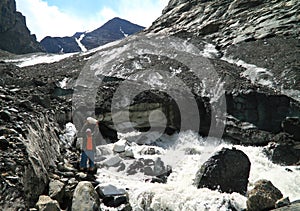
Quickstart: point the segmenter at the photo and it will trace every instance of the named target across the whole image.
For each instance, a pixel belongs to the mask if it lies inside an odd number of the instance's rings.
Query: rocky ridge
[[[114,41],[121,39],[128,36],[139,32],[144,29],[144,27],[137,25],[123,19],[119,18],[113,18],[106,23],[102,26],[90,32],[76,32],[73,36],[69,37],[52,37],[48,36],[41,40],[41,45],[45,48],[48,53],[67,53],[78,52],[95,48]],[[81,48],[78,43],[81,43],[85,49]]]
[[[43,47],[36,41],[36,37],[30,33],[27,27],[25,17],[21,13],[16,11],[16,5],[15,0],[4,0],[6,1],[1,1],[0,6],[0,49],[3,50],[8,51],[12,53],[19,54],[38,52],[44,51]]]

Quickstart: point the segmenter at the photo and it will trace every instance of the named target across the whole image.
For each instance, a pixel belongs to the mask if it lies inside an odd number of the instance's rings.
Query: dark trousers
[[[92,168],[95,166],[94,161],[94,151],[86,150],[87,151],[82,151],[81,156],[80,164],[80,168],[87,168],[87,161],[89,161],[89,167]]]

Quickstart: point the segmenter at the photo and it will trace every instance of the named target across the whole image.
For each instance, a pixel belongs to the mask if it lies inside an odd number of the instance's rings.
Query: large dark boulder
[[[240,150],[234,149],[223,148],[222,150],[218,152],[206,161],[198,172],[196,176],[195,185],[199,188],[209,188],[215,190],[217,189],[221,191],[230,193],[235,192],[245,195],[247,191],[248,180],[250,169],[251,164],[249,159],[245,153]]]
[[[270,181],[264,180],[260,180],[255,183],[255,187],[250,191],[248,193],[247,207],[247,211],[258,211],[269,210],[273,208],[275,208],[275,204],[277,200],[281,199],[283,196],[280,190],[277,189]]]
[[[0,49],[11,52],[11,53],[22,54],[26,53],[39,52],[43,51],[43,49],[37,41],[35,35],[32,35],[27,27],[25,17],[21,13],[16,11],[16,5],[15,0],[4,0],[0,2]]]

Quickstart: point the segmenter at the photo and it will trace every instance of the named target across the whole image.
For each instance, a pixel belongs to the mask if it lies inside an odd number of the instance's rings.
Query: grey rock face
[[[248,179],[250,171],[250,161],[246,154],[239,150],[233,149],[228,149],[224,148],[218,152],[206,161],[196,175],[195,184],[198,188],[202,188],[206,187],[215,190],[217,189],[221,191],[230,193],[235,192],[245,195],[247,191]]]
[[[0,2],[0,49],[13,53],[20,54],[28,53],[37,52],[43,51],[43,49],[37,41],[35,35],[31,35],[31,34],[26,25],[25,17],[20,13],[16,11],[16,7],[15,0],[5,0]]]

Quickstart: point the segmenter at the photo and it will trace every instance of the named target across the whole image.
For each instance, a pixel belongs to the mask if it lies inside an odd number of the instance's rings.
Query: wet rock
[[[39,211],[59,211],[61,210],[57,201],[50,198],[49,196],[41,195],[39,198],[38,202],[37,202],[36,206]]]
[[[118,207],[123,204],[127,204],[129,201],[127,194],[127,193],[124,189],[120,189],[112,185],[101,185],[97,187],[97,191],[102,199],[104,204],[109,207]]]
[[[58,180],[51,180],[49,184],[49,196],[53,199],[57,200],[60,204],[61,203],[63,202],[63,198],[65,193],[64,192],[65,184],[62,182]]]
[[[83,182],[79,182],[75,190],[73,195],[72,206],[72,211],[82,211],[89,210],[98,211],[100,206],[100,202],[99,197],[93,186],[90,182],[84,181]]]
[[[118,153],[125,152],[126,144],[127,141],[125,140],[120,140],[114,144],[113,151]]]
[[[127,174],[132,175],[139,173],[143,173],[144,175],[149,176],[151,177],[150,181],[153,182],[166,183],[168,177],[172,172],[172,168],[169,166],[164,164],[164,162],[159,158],[155,159],[157,160],[140,158],[141,159],[136,160],[130,165],[128,167],[126,171]]]
[[[299,117],[287,117],[282,123],[282,125],[283,131],[287,133],[292,135],[293,139],[297,140],[295,141],[300,141],[300,121]]]
[[[300,209],[300,203],[299,201],[297,202],[292,202],[290,205],[275,209],[272,209],[272,211],[299,211]]]
[[[277,201],[283,197],[282,193],[269,181],[267,180],[259,180],[253,185],[255,185],[253,189],[248,192],[247,207],[247,211],[258,211],[269,210],[275,208],[275,205]]]
[[[282,133],[277,135],[276,135],[273,140],[274,142],[270,142],[268,146],[264,148],[264,150],[266,154],[273,163],[283,165],[295,165],[299,164],[300,160],[300,142],[296,142],[287,134]]]
[[[230,149],[224,148],[218,152],[202,165],[201,169],[197,173],[195,181],[195,185],[199,188],[209,188],[215,190],[217,189],[221,191],[230,193],[235,192],[245,195],[247,191],[248,179],[250,171],[250,166],[251,164],[249,159],[245,153],[239,150],[235,149]]]
[[[122,160],[119,155],[116,155],[116,156],[109,158],[103,162],[103,165],[107,167],[113,167],[118,165]]]
[[[283,198],[277,201],[275,205],[275,208],[278,208],[287,206],[291,204],[290,199],[289,201],[289,197],[284,197],[286,198]]]

